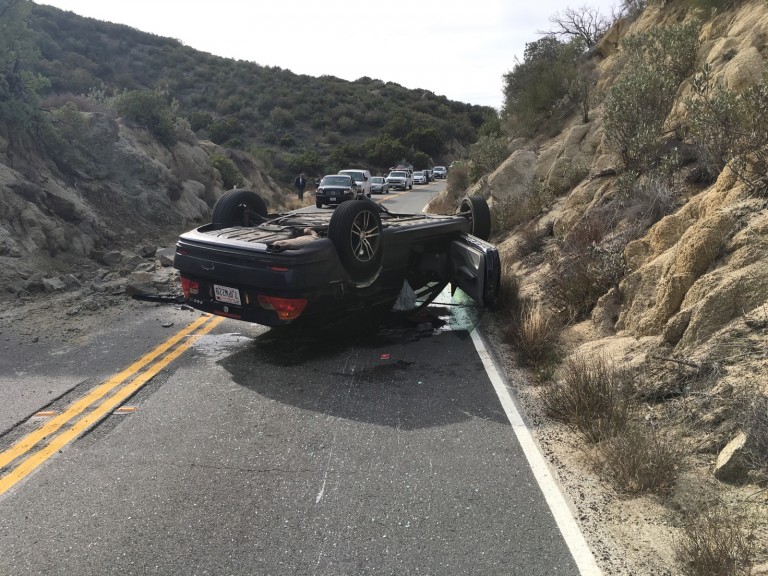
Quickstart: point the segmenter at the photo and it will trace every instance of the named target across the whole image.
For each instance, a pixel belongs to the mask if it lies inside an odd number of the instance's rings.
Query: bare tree
[[[568,8],[562,14],[558,12],[548,19],[554,25],[554,29],[539,33],[572,38],[581,38],[585,43],[587,48],[591,48],[610,27],[611,22],[595,8],[586,5],[576,9]]]

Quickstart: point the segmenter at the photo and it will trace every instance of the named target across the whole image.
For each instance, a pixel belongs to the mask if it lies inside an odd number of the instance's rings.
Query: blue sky
[[[351,81],[364,76],[398,83],[410,89],[426,89],[454,100],[500,108],[503,100],[503,74],[514,68],[515,58],[522,59],[525,45],[540,38],[538,31],[550,29],[549,17],[568,8],[595,7],[608,17],[619,0],[579,0],[572,2],[557,0],[389,0],[375,3],[360,0],[162,0],[34,0],[40,4],[47,4],[85,16],[128,25],[143,31],[174,38],[193,48],[225,57],[245,60],[313,76],[330,75]]]

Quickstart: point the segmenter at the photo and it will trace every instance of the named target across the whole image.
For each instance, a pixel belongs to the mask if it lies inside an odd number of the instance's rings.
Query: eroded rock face
[[[711,265],[723,245],[725,239],[733,224],[733,218],[726,212],[718,212],[694,224],[684,232],[677,242],[649,263],[630,273],[620,285],[625,304],[619,320],[619,329],[628,329],[640,335],[649,335],[659,333],[669,318],[678,311],[688,291],[694,283]]]
[[[228,151],[210,142],[198,142],[192,136],[169,147],[161,145],[146,130],[130,128],[108,114],[83,114],[83,132],[76,142],[72,142],[72,155],[79,160],[64,173],[52,161],[44,162],[36,152],[13,150],[5,139],[0,139],[0,257],[7,273],[0,281],[0,291],[18,291],[17,271],[18,261],[30,258],[45,269],[65,269],[79,259],[90,260],[95,253],[97,260],[112,250],[170,238],[191,227],[209,221],[212,205],[224,191],[220,176],[210,160],[211,154],[228,155]],[[280,200],[281,191],[253,162],[238,156],[236,160],[248,187],[261,194],[270,205]],[[13,151],[12,163],[7,155]]]
[[[648,231],[626,244],[623,253],[626,272],[618,288],[600,301],[591,317],[603,335],[613,330],[637,337],[657,337],[681,351],[697,349],[745,315],[768,301],[768,213],[765,200],[745,190],[735,173],[726,168],[714,184],[705,189],[675,190],[679,194],[687,194],[677,210],[658,221]],[[555,239],[560,241],[589,214],[599,213],[601,208],[622,203],[617,197],[616,177],[621,165],[603,142],[603,125],[599,106],[585,125],[577,119],[558,136],[535,147],[519,143],[517,151],[476,192],[489,194],[494,201],[518,201],[526,195],[525,187],[533,182],[547,186],[560,195],[548,217]],[[701,28],[697,66],[709,63],[714,81],[737,92],[762,81],[766,63],[764,40],[768,35],[768,6],[760,2],[749,2],[715,17]],[[616,49],[623,34],[676,24],[693,16],[680,6],[647,9],[634,23],[618,22],[596,48],[595,53],[604,59],[599,63],[598,89],[608,90],[621,65]],[[688,82],[682,84],[666,125],[671,128],[688,125],[686,100],[692,93]],[[546,281],[538,272],[518,266],[525,292],[546,295],[546,286],[527,287],[528,277]],[[568,181],[575,169],[588,168],[588,174],[579,181]],[[505,251],[512,254],[519,238],[513,234]],[[683,141],[691,163],[696,161],[695,151]],[[551,258],[558,254],[556,246],[552,246]],[[611,218],[611,211],[601,213]]]

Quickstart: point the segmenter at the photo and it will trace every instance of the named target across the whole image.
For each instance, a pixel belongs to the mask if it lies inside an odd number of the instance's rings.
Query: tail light
[[[183,276],[180,277],[181,280],[182,290],[185,298],[188,299],[192,295],[197,295],[199,292],[199,283],[190,279],[190,278]]]
[[[262,308],[275,311],[279,319],[284,320],[294,320],[302,313],[307,304],[307,299],[293,299],[274,297],[272,296],[258,295],[258,301]]]

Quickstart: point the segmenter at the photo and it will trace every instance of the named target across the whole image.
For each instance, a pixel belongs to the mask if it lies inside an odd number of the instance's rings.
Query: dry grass
[[[557,343],[560,327],[555,318],[541,303],[526,300],[521,303],[516,320],[516,343],[519,351],[526,365],[534,367],[541,370],[556,363],[559,358],[559,351]]]
[[[299,199],[295,192],[286,193],[276,200],[279,205],[278,208],[281,211],[290,211],[315,205],[315,196],[313,192],[308,191],[304,193],[302,201]]]
[[[520,301],[520,289],[519,280],[509,266],[502,267],[501,281],[499,288],[499,292],[497,296],[496,307],[500,309],[505,309],[513,312],[519,309]]]
[[[545,243],[546,237],[551,233],[545,226],[540,226],[535,220],[523,225],[519,233],[519,243],[517,249],[517,255],[520,259],[532,253],[541,251]]]
[[[672,436],[664,434],[648,425],[635,425],[629,426],[600,446],[601,464],[604,472],[608,473],[619,491],[629,494],[651,493],[663,495],[671,492],[681,468],[685,453],[677,439]]]
[[[529,223],[536,217],[550,210],[554,197],[551,191],[543,185],[533,184],[528,192],[520,198],[509,198],[495,203],[492,212],[493,229],[496,231],[511,230],[520,225]]]
[[[734,515],[723,509],[711,509],[693,518],[685,525],[683,537],[675,543],[675,554],[684,575],[691,576],[738,576],[751,574],[751,563],[754,555],[755,545],[752,535]]]
[[[575,355],[567,360],[561,370],[561,380],[551,386],[551,390],[544,396],[544,408],[549,416],[572,426],[581,433],[588,442],[597,443],[621,434],[627,427],[632,413],[632,407],[626,373],[604,358]]]
[[[599,299],[620,281],[625,271],[622,252],[607,250],[591,243],[583,247],[583,252],[571,251],[565,252],[553,263],[552,296],[562,311],[565,322],[578,321],[587,317]]]

